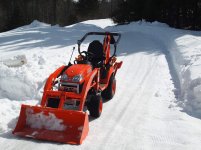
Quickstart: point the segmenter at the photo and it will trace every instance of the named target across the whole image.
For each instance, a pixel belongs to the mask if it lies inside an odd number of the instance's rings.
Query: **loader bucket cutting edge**
[[[13,134],[25,137],[29,137],[31,138],[45,140],[58,142],[72,144],[81,144],[82,142],[86,137],[89,129],[88,114],[80,111],[66,110],[58,109],[43,107],[36,106],[22,105],[20,115],[16,126],[13,132]]]

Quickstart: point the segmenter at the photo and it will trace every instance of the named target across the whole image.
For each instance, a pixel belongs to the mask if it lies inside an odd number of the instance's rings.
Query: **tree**
[[[129,3],[127,1],[119,0],[118,3],[117,8],[113,11],[111,16],[114,22],[117,23],[121,23],[119,24],[123,23],[126,23],[130,21],[129,15],[130,13],[129,7]]]
[[[97,13],[99,9],[99,1],[97,0],[79,0],[76,5],[77,7],[77,11],[76,11],[78,15],[81,20],[86,20],[84,19],[91,18],[91,19],[95,18]]]
[[[138,20],[144,19],[148,21],[155,21],[155,20],[166,23],[173,27],[179,28],[192,29],[201,29],[201,0],[148,0],[118,0],[118,5],[117,9],[113,12],[112,17],[115,22],[120,23],[125,23]]]

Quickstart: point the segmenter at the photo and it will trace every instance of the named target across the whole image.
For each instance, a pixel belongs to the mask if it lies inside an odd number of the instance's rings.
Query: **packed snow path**
[[[20,150],[33,149],[66,149],[71,150],[80,149],[103,150],[101,149],[128,150],[142,149],[146,150],[159,149],[157,150],[166,149],[182,150],[191,149],[200,149],[201,141],[201,120],[191,117],[185,113],[180,111],[179,108],[175,107],[175,101],[176,101],[174,93],[175,88],[173,82],[170,72],[169,66],[164,51],[163,46],[152,37],[140,32],[126,32],[119,30],[122,34],[122,39],[119,46],[118,59],[123,61],[123,65],[117,74],[117,89],[115,97],[110,101],[103,104],[103,112],[100,118],[90,121],[90,132],[83,144],[79,146],[75,146],[42,141],[38,141],[31,139],[17,137],[12,135],[10,131],[0,134],[0,143],[1,149],[22,149]]]

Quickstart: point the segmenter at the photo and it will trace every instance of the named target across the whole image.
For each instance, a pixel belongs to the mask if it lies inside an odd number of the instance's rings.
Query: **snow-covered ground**
[[[65,27],[53,26],[35,21],[31,24],[6,32],[0,34],[0,101],[1,105],[0,114],[0,145],[1,149],[103,149],[143,149],[149,150],[154,149],[179,149],[198,150],[201,146],[201,43],[201,32],[186,31],[171,28],[164,24],[156,22],[150,23],[142,21],[136,22],[126,25],[116,26],[110,19],[103,19],[99,20],[91,20]],[[72,48],[76,45],[77,40],[81,38],[85,33],[91,31],[113,31],[122,33],[122,38],[118,47],[118,59],[123,61],[123,65],[117,74],[117,89],[115,97],[110,101],[103,104],[103,112],[100,118],[89,122],[90,128],[89,134],[83,144],[79,146],[68,145],[16,137],[10,133],[15,126],[20,109],[22,103],[33,105],[39,103],[42,95],[42,90],[46,79],[50,73],[60,66],[68,63]],[[4,63],[22,56],[26,58],[26,63],[19,67],[9,67]],[[88,44],[87,41],[82,48],[86,49]],[[76,51],[73,56],[77,55]]]
[[[175,94],[180,105],[187,112],[191,115],[201,118],[201,32],[187,31],[170,28],[165,24],[159,23],[157,22],[149,23],[142,21],[138,21],[140,22],[135,22],[130,24],[126,26],[119,26],[111,30],[114,31],[132,32],[136,34],[140,33],[152,38],[152,41],[154,41],[160,45],[160,48],[165,55],[168,62],[169,67],[171,75],[173,79],[175,86]],[[143,40],[139,42],[143,45],[144,41]]]

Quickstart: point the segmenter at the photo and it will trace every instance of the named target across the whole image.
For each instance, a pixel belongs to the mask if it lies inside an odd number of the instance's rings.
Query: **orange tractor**
[[[89,126],[88,111],[91,116],[97,118],[101,115],[103,104],[103,100],[109,100],[114,96],[116,88],[116,83],[115,76],[117,71],[121,66],[123,62],[116,62],[116,48],[121,36],[119,33],[100,32],[89,32],[80,40],[78,40],[78,50],[79,54],[77,58],[75,59],[74,64],[69,63],[67,66],[62,66],[50,75],[45,85],[41,104],[36,106],[22,105],[20,115],[16,126],[13,132],[16,135],[37,139],[53,141],[71,144],[81,144],[88,134]],[[81,51],[80,47],[85,38],[90,35],[100,35],[104,36],[103,44],[97,40],[95,40],[89,44],[87,51]],[[114,45],[113,55],[110,53],[110,45]]]

